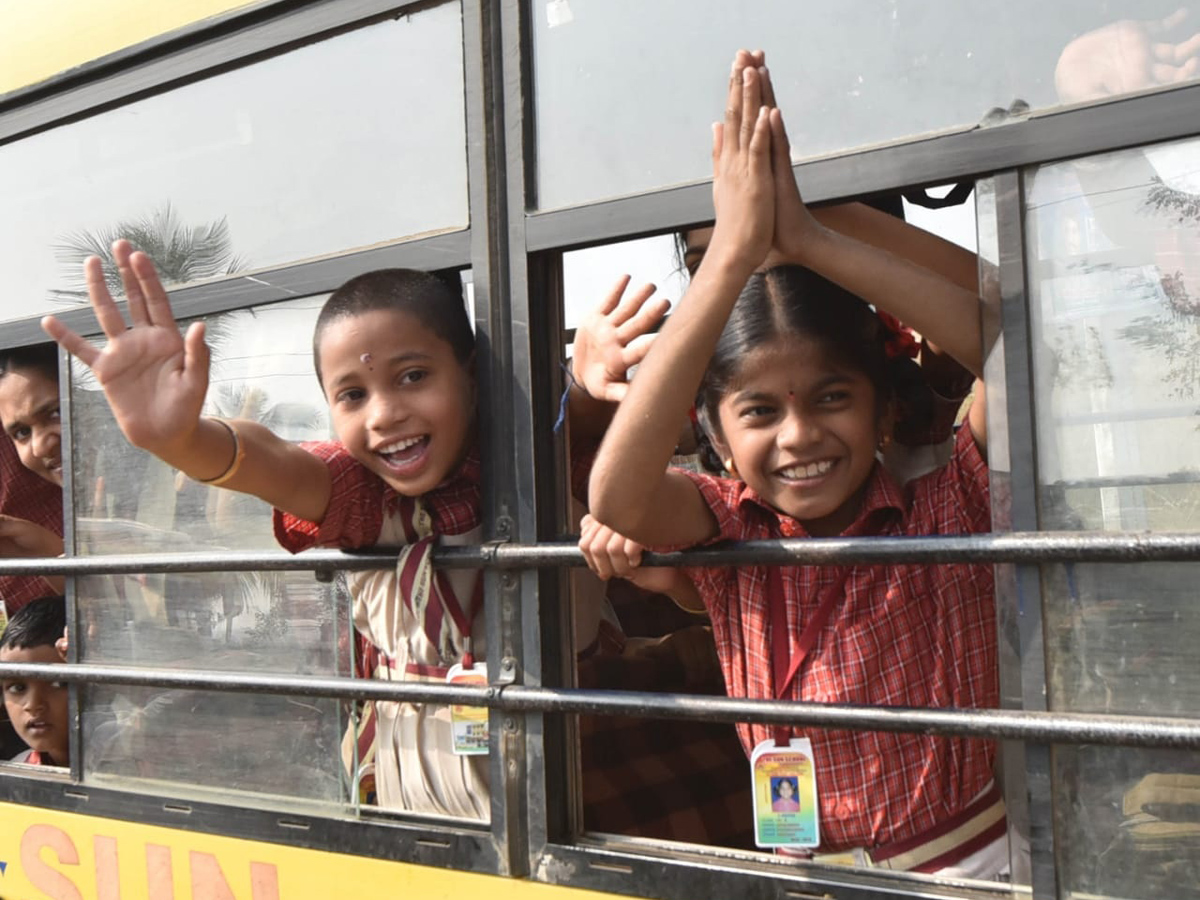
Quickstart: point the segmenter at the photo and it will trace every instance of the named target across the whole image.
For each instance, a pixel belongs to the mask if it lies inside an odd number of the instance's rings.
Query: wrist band
[[[232,437],[234,445],[234,452],[231,461],[226,469],[218,476],[207,479],[194,479],[200,483],[215,486],[221,485],[238,473],[245,455],[245,446],[236,427],[230,422],[222,418],[210,417],[210,420],[218,423],[224,427]]]

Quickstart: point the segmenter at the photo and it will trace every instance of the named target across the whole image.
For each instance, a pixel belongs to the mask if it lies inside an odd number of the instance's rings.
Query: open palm
[[[89,299],[99,324],[108,340],[100,349],[50,315],[43,320],[43,329],[61,346],[90,367],[101,386],[121,429],[131,443],[161,456],[188,443],[198,423],[208,384],[209,355],[202,322],[191,325],[186,336],[181,334],[152,261],[123,240],[115,242],[113,252],[124,284],[131,324],[127,326],[106,285],[99,258],[91,257],[84,264]]]

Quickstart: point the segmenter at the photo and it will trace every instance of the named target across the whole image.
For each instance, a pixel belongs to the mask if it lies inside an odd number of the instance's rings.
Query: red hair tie
[[[894,359],[902,356],[914,359],[918,357],[920,350],[920,344],[911,328],[902,324],[897,318],[881,310],[876,310],[877,315],[887,332],[887,336],[885,340],[885,351],[888,359]]]

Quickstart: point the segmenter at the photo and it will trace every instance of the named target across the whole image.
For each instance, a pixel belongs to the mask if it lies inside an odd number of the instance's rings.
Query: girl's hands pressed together
[[[669,302],[664,298],[651,299],[656,289],[654,285],[648,284],[624,298],[631,279],[626,275],[620,278],[600,305],[587,314],[577,330],[572,361],[572,374],[577,384],[593,398],[608,402],[620,402],[628,389],[628,370],[642,361],[654,340],[653,332],[669,309]]]
[[[184,337],[180,331],[153,263],[144,253],[134,251],[128,241],[120,240],[113,244],[113,254],[119,269],[127,298],[130,321],[128,328],[105,283],[100,258],[91,256],[85,263],[89,300],[108,342],[100,349],[50,315],[43,320],[43,329],[65,349],[90,367],[103,389],[121,429],[132,444],[168,459],[177,448],[187,447],[197,427],[208,385],[209,351],[204,341],[204,323],[194,323]]]
[[[773,249],[780,258],[790,263],[805,265],[824,230],[803,202],[792,169],[790,146],[781,111],[775,107],[768,112],[771,138],[772,170],[775,193],[775,211]]]
[[[764,102],[764,90],[771,92],[770,82],[761,55],[739,50],[732,69],[724,122],[714,125],[712,156],[714,202],[716,225],[707,256],[734,257],[751,272],[761,263],[772,246],[775,218],[775,190],[772,173],[769,109]]]

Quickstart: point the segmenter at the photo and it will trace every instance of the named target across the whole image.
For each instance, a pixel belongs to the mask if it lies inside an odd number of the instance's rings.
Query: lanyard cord
[[[826,588],[816,611],[801,631],[794,654],[791,648],[790,634],[787,623],[786,600],[782,575],[778,566],[770,566],[768,570],[768,593],[767,600],[770,614],[772,671],[775,699],[785,699],[806,657],[827,621],[838,598],[842,596],[851,571],[846,568],[835,581]],[[789,727],[778,725],[775,729],[775,743],[777,747],[786,747],[789,742]]]

